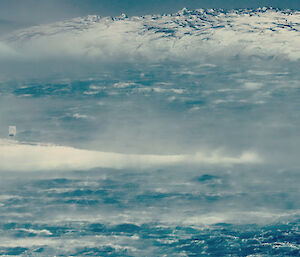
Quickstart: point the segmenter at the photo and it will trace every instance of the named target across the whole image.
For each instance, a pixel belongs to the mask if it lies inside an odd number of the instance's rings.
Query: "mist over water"
[[[299,252],[299,111],[300,82],[299,77],[300,36],[299,11],[265,9],[254,10],[182,10],[174,14],[137,17],[105,17],[91,16],[28,28],[3,36],[0,42],[0,139],[0,217],[0,254],[27,256],[259,256],[297,256]],[[17,137],[9,140],[6,131],[9,125],[17,126]]]

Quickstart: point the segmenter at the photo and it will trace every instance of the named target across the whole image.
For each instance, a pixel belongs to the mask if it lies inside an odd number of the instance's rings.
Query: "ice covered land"
[[[174,14],[150,15],[139,17],[107,17],[91,16],[47,24],[16,31],[0,38],[0,255],[45,256],[299,256],[299,212],[300,92],[300,11],[261,8],[254,10],[182,10]],[[7,127],[11,124],[17,125],[18,131],[15,140],[7,140]]]

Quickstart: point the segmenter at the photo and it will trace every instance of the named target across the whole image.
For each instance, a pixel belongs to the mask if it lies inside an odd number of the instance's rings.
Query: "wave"
[[[139,60],[154,61],[172,60],[187,61],[197,61],[202,58],[225,57],[234,57],[253,56],[265,58],[276,57],[295,61],[300,59],[300,11],[295,11],[266,8],[251,10],[233,10],[229,11],[219,10],[190,10],[184,9],[174,14],[137,16],[129,17],[125,15],[118,17],[110,17],[90,16],[44,25],[37,26],[17,31],[5,37],[2,41],[3,49],[0,53],[2,56],[5,49],[10,52],[10,56],[24,60],[40,58],[52,59],[71,58],[83,58],[106,62],[111,61],[135,61]]]
[[[250,164],[254,164],[262,162],[262,158],[254,152],[248,151],[243,152],[238,156],[230,156],[225,154],[224,151],[216,150],[211,152],[207,151],[202,151],[191,155],[185,154],[172,155],[132,154],[128,154],[109,152],[104,152],[87,150],[64,146],[41,144],[34,144],[13,142],[1,141],[0,148],[0,170],[5,171],[29,171],[52,170],[71,170],[90,169],[98,167],[119,169],[126,168],[148,168],[158,166],[187,165],[187,164],[196,165],[202,164],[217,165]]]

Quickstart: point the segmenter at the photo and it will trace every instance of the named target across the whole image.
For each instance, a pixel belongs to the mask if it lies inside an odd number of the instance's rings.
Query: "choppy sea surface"
[[[264,8],[256,10],[182,10],[175,14],[138,17],[105,17],[91,16],[25,29],[3,36],[0,41],[0,174],[0,256],[300,256],[300,250],[300,177],[299,172],[300,128],[300,12]],[[8,125],[17,126],[16,138],[7,138]]]

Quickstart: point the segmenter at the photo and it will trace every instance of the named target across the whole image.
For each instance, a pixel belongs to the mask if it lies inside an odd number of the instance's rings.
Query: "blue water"
[[[1,255],[44,256],[212,256],[299,256],[299,215],[294,212],[299,203],[297,188],[285,189],[291,184],[291,179],[272,178],[272,184],[282,184],[277,189],[268,189],[252,175],[239,174],[232,178],[230,173],[214,172],[206,170],[187,170],[183,176],[176,169],[139,171],[97,169],[90,171],[82,171],[54,174],[2,174],[1,187]],[[287,174],[291,177],[296,173],[290,170]],[[217,217],[210,221],[205,218]],[[260,171],[254,171],[258,176]],[[274,216],[267,214],[271,211]],[[19,179],[16,183],[16,175]]]
[[[214,78],[205,74],[211,74],[216,68],[206,68],[204,75],[172,75],[171,71],[162,77],[156,70],[141,79],[111,77],[55,83],[26,82],[20,87],[15,81],[1,86],[2,102],[14,101],[14,108],[1,109],[8,122],[14,120],[20,129],[17,139],[27,142],[53,142],[59,144],[105,151],[133,152],[148,153],[152,151],[166,153],[175,153],[197,149],[197,145],[205,143],[211,147],[218,144],[230,145],[235,153],[245,146],[256,146],[273,160],[270,164],[243,164],[221,167],[214,165],[181,165],[169,167],[141,169],[123,169],[119,170],[98,168],[93,170],[24,172],[2,172],[0,193],[1,227],[1,255],[40,256],[299,256],[299,172],[297,166],[288,164],[296,153],[290,152],[290,148],[299,148],[291,143],[298,140],[296,126],[299,122],[294,111],[298,104],[295,100],[298,94],[298,88],[286,88],[272,89],[273,75],[255,78],[264,82],[271,95],[266,104],[244,103],[238,99],[251,99],[257,92],[241,90],[236,92],[218,90],[229,84],[234,90],[239,86],[229,79],[234,75],[244,77],[240,70],[223,72],[222,82],[218,70]],[[276,127],[271,130],[265,129],[269,124],[285,120],[294,123],[295,127]],[[276,77],[278,83],[283,83],[293,76],[298,79],[298,73],[291,75],[281,75]],[[215,105],[214,100],[220,99],[235,99]],[[122,82],[130,84],[125,87],[111,87]],[[275,136],[289,133],[283,141]],[[177,97],[171,101],[165,100],[173,96]],[[280,145],[280,149],[273,148]]]
[[[299,59],[284,55],[286,48],[277,48],[284,53],[258,53],[218,55],[213,47],[204,59],[196,59],[201,55],[196,50],[194,59],[188,59],[187,53],[174,61],[171,51],[164,60],[127,59],[117,51],[119,47],[113,50],[111,59],[106,60],[89,57],[69,59],[58,50],[58,56],[50,57],[43,52],[30,52],[32,59],[14,57],[6,63],[0,62],[3,71],[0,75],[0,148],[7,143],[7,126],[17,125],[16,142],[10,142],[13,156],[27,163],[24,167],[19,161],[7,163],[3,153],[0,157],[0,255],[5,256],[300,256],[299,148],[300,142],[299,96],[300,90]],[[196,153],[208,153],[210,160],[172,162],[162,165],[126,165],[119,168],[112,162],[108,168],[72,168],[62,165],[50,169],[38,168],[41,163],[63,163],[58,156],[40,161],[38,153],[33,154],[17,147],[29,145],[31,150],[42,142],[79,149],[125,154],[130,159],[129,154],[167,156],[171,155],[192,156]],[[180,38],[196,35],[206,42],[215,31],[222,28],[210,25],[224,22],[221,10],[217,14],[185,11],[179,15],[154,17],[143,28],[143,35],[169,39],[160,44],[176,49],[181,41],[170,45],[168,40],[175,40],[181,30],[185,32]],[[50,27],[49,40],[61,26],[65,35],[72,29],[80,36],[92,22],[119,24],[130,22],[126,20],[92,18],[80,22]],[[258,28],[253,25],[253,30],[261,30],[266,44],[276,43],[277,32],[264,27]],[[293,20],[289,27],[281,25],[281,19],[271,23],[279,32],[292,29],[296,41],[299,24]],[[41,35],[33,30],[32,34],[21,33],[19,46],[26,46],[25,42]],[[240,157],[247,151],[255,154],[252,161]],[[291,20],[297,13],[277,11]],[[262,16],[269,11],[248,12],[252,15]],[[232,24],[244,30],[245,23]],[[203,22],[208,22],[206,30],[200,30]],[[295,42],[289,38],[282,39],[286,44]],[[156,52],[146,47],[146,55]],[[244,46],[252,45],[248,37]],[[198,17],[192,25],[192,14]],[[42,46],[36,43],[31,50]],[[165,24],[154,23],[166,19]],[[271,19],[274,13],[269,9]]]

